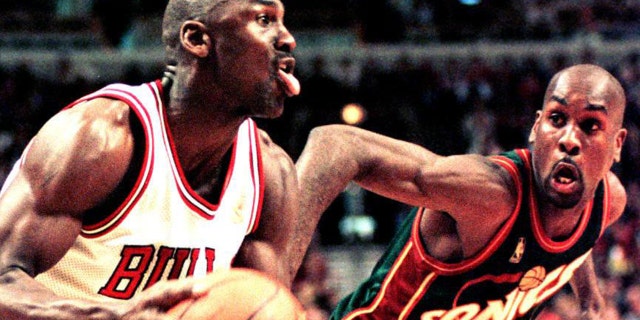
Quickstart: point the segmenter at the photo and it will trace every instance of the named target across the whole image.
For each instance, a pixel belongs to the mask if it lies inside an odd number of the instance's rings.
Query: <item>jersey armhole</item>
[[[142,123],[137,114],[131,109],[129,120],[131,129],[134,139],[134,146],[132,159],[122,179],[115,189],[98,205],[86,211],[83,216],[83,225],[88,226],[100,224],[110,217],[127,198],[134,188],[142,172],[142,167],[144,162],[146,149],[146,139]]]

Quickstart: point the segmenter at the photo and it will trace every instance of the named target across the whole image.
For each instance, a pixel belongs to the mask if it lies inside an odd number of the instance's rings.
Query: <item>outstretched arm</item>
[[[431,166],[442,157],[420,146],[354,127],[342,125],[331,125],[316,128],[311,132],[306,145],[296,164],[301,192],[301,209],[308,212],[323,212],[352,179],[365,188],[385,196],[417,205],[424,194],[420,180],[423,168]]]
[[[321,215],[347,185],[350,181],[355,180],[370,188],[381,187],[388,192],[420,193],[419,186],[414,182],[419,173],[419,165],[435,161],[438,156],[421,147],[350,126],[334,125],[313,128],[304,149],[295,166],[298,172],[300,213],[297,223],[296,234],[297,253],[298,260],[295,264],[299,267],[310,243]]]
[[[515,196],[510,175],[486,158],[478,155],[440,156],[418,145],[388,137],[355,127],[343,125],[331,125],[314,128],[296,165],[299,181],[301,213],[296,231],[298,246],[306,251],[321,215],[348,183],[353,180],[366,189],[386,197],[409,204],[446,212],[461,224],[460,229],[481,225],[491,229],[503,222],[504,214],[509,214],[513,208]],[[493,216],[487,217],[486,212],[493,212]]]

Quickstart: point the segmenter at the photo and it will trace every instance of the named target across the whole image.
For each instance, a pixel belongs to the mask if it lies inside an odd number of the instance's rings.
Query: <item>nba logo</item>
[[[514,252],[509,260],[510,263],[512,263],[516,264],[520,262],[523,256],[525,248],[525,239],[524,237],[520,237],[518,241],[518,243]]]

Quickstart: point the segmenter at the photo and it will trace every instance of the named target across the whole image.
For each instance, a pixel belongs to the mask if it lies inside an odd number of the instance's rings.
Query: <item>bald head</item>
[[[623,116],[626,103],[626,99],[624,90],[618,80],[606,70],[604,68],[590,64],[579,64],[562,70],[555,74],[551,80],[546,90],[544,100],[545,107],[553,96],[558,94],[563,95],[568,89],[582,91],[587,96],[600,101],[604,101],[609,113],[616,115],[613,119],[615,124],[622,127]]]
[[[178,53],[180,50],[180,30],[183,23],[188,20],[193,20],[202,22],[206,24],[211,17],[211,15],[220,4],[228,2],[230,0],[170,0],[165,10],[162,29],[162,40],[165,45],[169,64],[175,65],[178,58]]]

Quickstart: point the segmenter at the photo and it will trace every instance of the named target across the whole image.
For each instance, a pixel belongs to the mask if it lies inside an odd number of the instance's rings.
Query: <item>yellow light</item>
[[[341,111],[341,117],[343,121],[347,124],[352,125],[357,125],[363,122],[366,116],[366,111],[360,104],[354,103],[349,103],[344,106]]]

